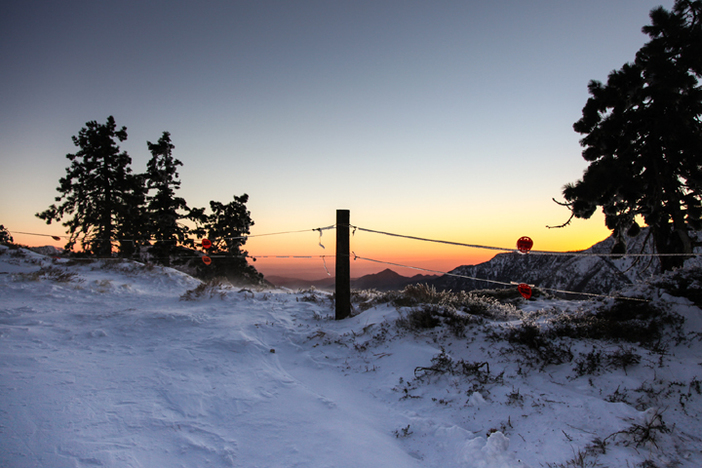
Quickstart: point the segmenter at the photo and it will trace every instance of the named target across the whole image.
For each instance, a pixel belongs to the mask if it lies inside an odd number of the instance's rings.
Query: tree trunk
[[[112,224],[113,199],[112,189],[109,176],[109,171],[107,157],[103,157],[102,176],[102,180],[104,195],[104,204],[102,208],[101,219],[102,234],[101,239],[98,240],[99,250],[98,255],[110,257],[113,250],[111,244],[113,227]]]

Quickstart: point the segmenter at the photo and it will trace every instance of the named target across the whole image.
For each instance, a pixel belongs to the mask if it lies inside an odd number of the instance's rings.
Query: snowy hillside
[[[0,246],[0,466],[6,467],[450,467],[702,467],[702,319],[696,294],[686,298],[671,296],[700,288],[699,276],[673,276],[637,288],[636,294],[654,302],[603,303],[544,299],[506,304],[465,294],[443,294],[418,286],[401,293],[355,293],[356,316],[336,322],[330,297],[318,291],[253,291],[212,283],[206,285],[176,270],[127,262],[74,263]]]

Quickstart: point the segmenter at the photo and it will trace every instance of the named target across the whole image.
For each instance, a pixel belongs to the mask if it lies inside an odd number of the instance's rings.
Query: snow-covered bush
[[[627,368],[640,364],[641,359],[641,355],[636,352],[634,348],[622,346],[612,352],[608,352],[597,347],[593,346],[592,350],[587,353],[582,353],[575,361],[574,373],[577,378],[586,375],[597,375],[608,370],[623,369],[626,375]]]
[[[231,288],[231,284],[226,279],[220,278],[212,278],[206,282],[202,282],[196,287],[187,291],[180,298],[181,301],[193,301],[199,299],[208,299],[217,296],[221,299],[224,299]]]
[[[494,383],[502,380],[502,375],[497,376],[490,374],[490,367],[488,362],[469,362],[462,359],[454,359],[442,348],[441,353],[435,356],[431,360],[431,366],[427,367],[416,367],[414,371],[415,378],[421,381],[423,378],[429,378],[434,375],[444,375],[442,374],[465,376],[477,380],[480,384]]]
[[[419,332],[440,326],[444,326],[450,330],[455,337],[465,337],[465,329],[469,326],[481,323],[484,321],[483,317],[458,310],[451,306],[440,305],[436,304],[424,304],[424,305],[412,308],[405,314],[401,315],[396,322],[398,326],[412,331]]]
[[[690,300],[698,307],[702,307],[702,267],[696,266],[692,266],[687,268],[675,270],[667,273],[651,281],[651,285],[663,289],[673,296],[684,297]]]
[[[645,347],[655,347],[662,337],[666,330],[676,332],[684,321],[682,317],[651,302],[627,300],[617,300],[608,302],[598,307],[572,314],[566,314],[558,318],[551,324],[550,331],[553,335],[561,337],[594,339],[621,342],[637,343]]]
[[[510,343],[517,346],[516,350],[521,352],[527,357],[527,361],[532,364],[541,364],[541,366],[552,365],[557,365],[569,362],[573,359],[573,354],[569,345],[562,340],[557,339],[558,337],[553,331],[533,321],[523,321],[517,326],[509,327],[502,334],[498,333],[492,336],[493,339],[504,339]]]
[[[30,273],[24,273],[17,275],[23,280],[36,281],[44,279],[61,283],[66,283],[78,280],[76,273],[50,266],[40,267],[40,270]]]
[[[302,302],[319,303],[323,303],[327,298],[325,294],[314,288],[309,288],[311,289],[297,291],[301,296],[297,300]]]

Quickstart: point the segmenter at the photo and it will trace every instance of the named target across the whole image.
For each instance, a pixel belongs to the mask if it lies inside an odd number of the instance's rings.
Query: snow
[[[575,376],[573,362],[539,366],[504,340],[489,339],[490,333],[518,326],[526,320],[547,323],[555,316],[586,310],[596,303],[543,299],[503,307],[503,316],[478,322],[459,337],[444,326],[417,332],[397,323],[409,310],[379,303],[349,319],[335,322],[330,296],[318,291],[252,290],[229,287],[210,288],[181,300],[202,283],[176,270],[133,263],[69,262],[0,246],[0,467],[477,467],[490,468],[595,466],[702,467],[702,442],[700,430],[702,367],[700,309],[688,300],[661,293],[658,299],[686,318],[683,340],[671,340],[666,351],[657,352],[628,343],[641,357],[641,363],[624,368],[603,368],[589,375]],[[610,353],[624,346],[620,343],[580,340],[567,343],[576,358],[597,348]],[[441,355],[452,362],[476,363],[474,375],[428,371]],[[640,438],[647,427],[652,438]]]

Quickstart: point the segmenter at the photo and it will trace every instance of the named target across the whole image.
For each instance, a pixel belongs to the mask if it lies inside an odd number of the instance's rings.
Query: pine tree
[[[689,231],[702,229],[702,90],[698,82],[702,74],[702,1],[676,0],[671,12],[659,7],[650,12],[651,24],[641,30],[651,38],[638,52],[634,61],[611,73],[606,84],[592,80],[588,86],[590,97],[583,109],[582,118],[573,125],[575,131],[582,134],[583,158],[590,163],[581,180],[564,186],[563,195],[574,217],[588,219],[600,205],[604,211],[606,225],[618,239],[615,249],[622,252],[625,248],[625,234],[634,235],[640,230],[637,219],[641,218],[649,227],[657,251],[661,253],[691,253],[697,242]],[[663,257],[660,262],[664,271],[680,266],[686,257]]]
[[[198,264],[198,276],[207,279],[217,277],[225,277],[234,283],[260,283],[264,277],[252,266],[247,263],[248,252],[242,250],[251,227],[254,223],[246,206],[248,195],[244,194],[239,197],[235,196],[232,202],[225,204],[215,201],[210,201],[211,215],[205,215],[203,209],[193,210],[193,215],[201,220],[201,226],[198,233],[205,236],[212,242],[212,246],[207,253],[214,259],[210,265]]]
[[[116,239],[118,243],[120,255],[127,258],[140,258],[141,254],[141,248],[148,245],[151,234],[149,227],[149,221],[148,214],[146,210],[146,196],[147,190],[145,184],[145,176],[141,174],[130,175],[131,188],[123,193],[123,204],[116,214]]]
[[[114,118],[110,116],[105,124],[100,124],[95,121],[88,122],[72,140],[75,146],[81,149],[77,153],[65,155],[72,162],[66,170],[66,176],[61,178],[57,190],[62,194],[55,199],[60,205],[53,204],[45,211],[35,215],[49,223],[71,216],[63,224],[68,228],[70,235],[66,248],[71,250],[79,238],[84,251],[109,257],[112,252],[112,242],[117,239],[118,233],[125,231],[124,226],[125,220],[130,219],[128,210],[140,188],[140,179],[131,173],[131,159],[126,152],[120,151],[118,143],[127,140],[126,126],[117,130]]]
[[[13,239],[9,232],[4,226],[5,225],[0,225],[0,243],[12,243]]]
[[[152,236],[156,241],[150,252],[158,262],[168,266],[177,245],[187,243],[188,227],[178,222],[188,217],[190,211],[185,200],[175,195],[175,191],[181,186],[178,177],[177,167],[182,165],[181,161],[173,157],[172,152],[175,147],[171,141],[169,132],[164,132],[156,144],[147,141],[147,145],[152,157],[147,164],[147,172],[145,173],[147,189],[155,192],[147,197],[147,211],[149,219],[149,230]]]

